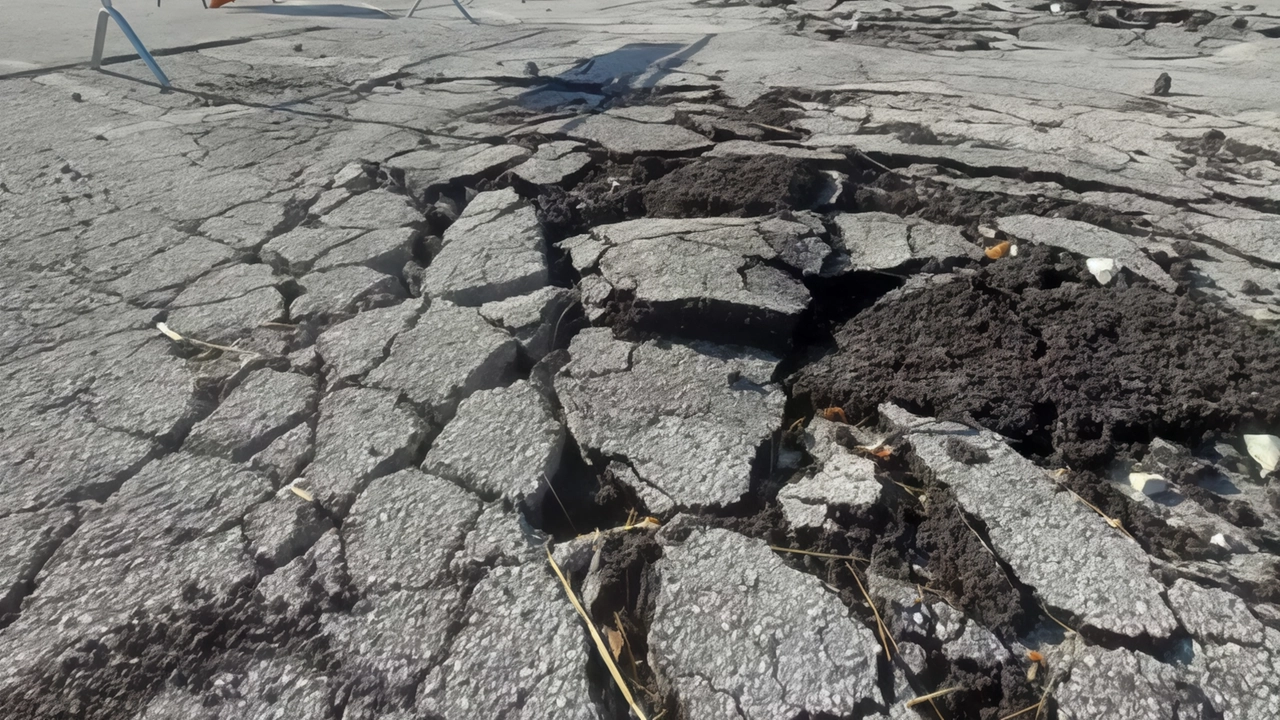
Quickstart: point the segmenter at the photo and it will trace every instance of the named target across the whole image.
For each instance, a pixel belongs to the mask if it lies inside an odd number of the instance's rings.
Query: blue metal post
[[[112,0],[101,0],[103,8],[117,24],[123,33],[130,42],[139,56],[155,76],[163,87],[172,87],[169,80],[123,16],[112,5]],[[106,26],[105,19],[100,13],[97,33],[95,37],[94,58],[93,64],[96,68],[100,64],[103,41],[105,37]]]

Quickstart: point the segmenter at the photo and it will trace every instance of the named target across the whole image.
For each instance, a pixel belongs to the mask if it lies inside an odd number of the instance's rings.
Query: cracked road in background
[[[148,9],[140,26],[169,77],[175,88],[162,93],[140,61],[120,59],[98,72],[62,64],[66,44],[0,63],[0,275],[0,717],[151,720],[623,718],[632,712],[547,561],[549,551],[567,574],[642,712],[669,720],[867,718],[1268,718],[1280,713],[1280,478],[1280,323],[1280,4],[1076,2],[632,2],[477,0],[470,25],[446,2],[402,21],[242,0],[206,28],[163,36],[163,15]]]

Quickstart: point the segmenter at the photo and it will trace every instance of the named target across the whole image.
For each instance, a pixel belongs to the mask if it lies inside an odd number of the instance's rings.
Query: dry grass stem
[[[932,693],[914,698],[905,702],[906,708],[912,708],[924,702],[930,702],[935,699],[949,694],[959,689],[958,687],[951,687],[938,690]]]
[[[600,655],[605,663],[618,688],[639,720],[647,720],[646,716],[634,699],[626,682],[614,662],[608,647],[573,591],[569,582],[561,570],[548,549],[547,554],[548,560],[564,589],[573,606],[585,623]]]
[[[770,549],[776,551],[830,559],[847,560],[851,560],[867,562],[865,558],[849,555],[841,555],[781,547],[770,545]]]

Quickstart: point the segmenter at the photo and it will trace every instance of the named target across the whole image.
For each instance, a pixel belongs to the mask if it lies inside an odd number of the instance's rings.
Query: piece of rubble
[[[70,508],[62,507],[43,511],[19,513],[0,518],[0,624],[7,624],[7,620],[18,612],[23,597],[33,588],[37,574],[64,539],[71,534],[77,523],[77,516]]]
[[[342,530],[348,569],[352,582],[362,595],[385,590],[412,590],[438,586],[453,554],[461,547],[466,533],[481,513],[481,504],[478,498],[445,479],[411,468],[373,480],[360,494],[343,524]]]
[[[1111,258],[1086,258],[1086,266],[1088,270],[1103,287],[1108,284],[1118,275],[1120,270],[1123,266]]]
[[[547,399],[526,381],[519,381],[510,386],[477,392],[461,402],[454,417],[435,440],[422,465],[424,471],[452,480],[484,498],[504,498],[518,505],[526,504],[535,510],[541,507],[542,495],[559,468],[565,437],[564,429],[557,420]]]
[[[286,483],[294,480],[311,460],[314,452],[313,430],[307,423],[301,423],[276,439],[265,449],[252,457],[251,466],[274,477],[278,483]]]
[[[197,237],[191,237],[181,244],[148,258],[124,276],[110,283],[111,290],[132,301],[139,301],[149,304],[152,297],[168,289],[185,286],[214,268],[231,260],[235,255],[235,251],[224,245]]]
[[[1259,465],[1264,475],[1274,472],[1280,464],[1280,437],[1267,434],[1245,434],[1243,438],[1250,455]]]
[[[1170,486],[1169,481],[1161,475],[1157,474],[1141,472],[1131,472],[1128,476],[1129,483],[1136,490],[1146,495],[1151,496],[1158,495],[1168,490]]]
[[[1232,643],[1248,646],[1258,645],[1264,638],[1264,627],[1251,613],[1247,604],[1239,597],[1221,589],[1203,587],[1181,577],[1168,589],[1167,597],[1175,615],[1190,634],[1202,643]]]
[[[1065,720],[1094,720],[1100,718],[1123,718],[1135,720],[1164,720],[1182,716],[1174,711],[1179,705],[1178,676],[1173,667],[1163,664],[1148,655],[1123,649],[1107,650],[1097,646],[1079,647],[1072,664],[1069,677],[1053,690],[1059,717]]]
[[[1259,718],[1280,716],[1280,650],[1280,631],[1266,626],[1250,647],[1231,643],[1201,645],[1191,668],[1198,682],[1218,713],[1226,720],[1251,720]]]
[[[1177,625],[1161,594],[1162,588],[1152,576],[1148,557],[1137,544],[1109,526],[1104,519],[1067,494],[1059,492],[1047,473],[1009,447],[1000,436],[954,423],[918,417],[890,404],[880,406],[880,415],[895,429],[904,432],[913,452],[934,481],[949,486],[963,510],[986,524],[992,548],[1007,563],[1021,582],[1033,587],[1049,608],[1064,610],[1080,624],[1131,637],[1167,638]],[[975,466],[956,460],[948,450],[948,442],[961,442],[980,450],[991,459]]]
[[[981,249],[965,239],[959,227],[940,225],[917,218],[905,218],[882,212],[842,213],[835,215],[834,221],[840,233],[832,242],[833,252],[823,268],[823,276],[838,276],[851,271],[892,269],[914,259],[931,259],[944,263],[979,259],[982,255]]]
[[[882,487],[875,475],[876,466],[871,460],[857,455],[837,445],[828,457],[822,461],[819,471],[813,476],[784,486],[778,493],[778,499],[788,523],[793,529],[821,527],[827,518],[830,508],[855,510],[876,504],[880,498]]]
[[[377,366],[387,355],[394,339],[416,321],[425,306],[425,301],[411,299],[390,307],[367,310],[350,319],[325,329],[317,339],[315,346],[328,369],[327,375],[331,384],[337,380],[361,377]]]
[[[574,175],[590,164],[591,158],[589,154],[580,151],[585,148],[581,143],[570,141],[554,141],[540,145],[534,155],[513,169],[512,173],[526,182],[539,185],[557,185]]]
[[[729,505],[749,491],[753,461],[759,449],[781,425],[784,395],[770,380],[777,360],[760,352],[738,351],[707,345],[691,346],[651,341],[641,344],[615,340],[608,328],[586,329],[574,338],[569,349],[572,360],[556,377],[554,383],[573,436],[585,450],[615,458],[625,458],[644,483],[650,484],[684,507]]]
[[[500,718],[517,709],[521,720],[602,720],[607,716],[594,698],[595,686],[588,673],[591,650],[580,619],[544,561],[533,561],[521,565],[495,567],[478,583],[466,606],[467,621],[450,646],[447,661],[434,667],[417,690],[418,710],[442,718]]]
[[[306,275],[298,281],[304,293],[291,302],[289,313],[293,320],[317,317],[328,317],[355,313],[361,308],[383,306],[406,296],[405,289],[398,279],[364,266],[346,266]]]
[[[364,388],[346,388],[329,393],[322,399],[316,431],[314,458],[299,485],[311,492],[319,503],[340,518],[370,479],[410,466],[415,452],[426,434],[426,425],[411,409],[398,406],[398,393]]]
[[[1014,659],[1009,651],[993,633],[945,602],[925,596],[919,588],[872,573],[867,574],[867,593],[882,607],[881,615],[892,637],[900,643],[941,645],[942,654],[951,662],[968,661],[985,668],[995,668]],[[912,670],[918,674],[924,670],[922,666]]]
[[[546,286],[531,293],[485,304],[478,309],[485,320],[506,330],[520,343],[526,355],[535,363],[559,346],[571,336],[582,316],[581,309],[577,308],[578,294],[572,289],[550,286]]]
[[[387,165],[404,171],[406,186],[419,196],[430,188],[448,183],[454,180],[493,173],[501,168],[530,155],[530,151],[517,145],[498,145],[476,144],[462,148],[447,147],[420,149],[391,159]]]
[[[412,247],[419,232],[412,227],[374,229],[331,249],[316,259],[312,267],[316,272],[346,265],[361,265],[389,275],[399,274],[407,262],[413,259]]]
[[[281,567],[307,551],[332,525],[315,504],[302,501],[287,488],[281,488],[274,498],[255,506],[244,518],[244,532],[251,552],[256,560],[271,568]]]
[[[269,241],[262,249],[261,254],[263,261],[282,271],[296,274],[300,274],[310,270],[313,263],[331,249],[342,245],[361,235],[362,230],[325,227],[298,227]]]
[[[383,190],[376,189],[353,197],[330,212],[321,216],[319,221],[325,226],[339,228],[353,228],[370,230],[399,227],[421,223],[423,218],[406,197]]]
[[[439,298],[461,305],[478,305],[532,292],[548,283],[545,238],[534,209],[511,188],[477,194],[458,219],[442,236],[443,245],[423,275],[423,289],[433,298]]]
[[[437,300],[420,317],[416,326],[399,334],[393,342],[387,359],[367,376],[367,383],[373,386],[401,390],[414,402],[422,405],[431,413],[433,422],[442,422],[451,415],[458,402],[476,391],[500,386],[507,383],[514,375],[517,344],[508,334],[486,322],[476,309],[455,306],[447,302]]]
[[[726,530],[694,528],[682,542],[664,537],[665,552],[654,568],[661,580],[649,633],[649,660],[655,672],[675,693],[688,718],[694,710],[735,709],[731,717],[754,720],[800,716],[857,716],[879,702],[877,655],[882,651],[873,633],[850,617],[849,610],[813,576],[791,569],[762,542]]]
[[[568,242],[574,264],[584,275],[594,268],[615,292],[632,299],[633,311],[620,319],[642,330],[718,342],[737,343],[776,348],[788,346],[801,313],[809,306],[810,294],[798,277],[768,264],[781,256],[770,241],[790,228],[789,240],[813,234],[810,227],[796,222],[715,218],[682,220],[646,219],[596,227],[591,231],[591,241],[576,238]]]
[[[244,461],[267,446],[314,411],[316,399],[315,382],[313,378],[292,373],[263,369],[252,373],[225,398],[209,416],[194,426],[183,445],[185,450],[196,453],[217,455],[238,461]]]
[[[1050,218],[1031,215],[1018,215],[1001,218],[996,222],[1000,230],[1019,239],[1057,247],[1090,258],[1107,258],[1149,280],[1166,291],[1173,292],[1177,286],[1176,282],[1158,265],[1143,252],[1141,247],[1132,237],[1101,228],[1084,222],[1059,218]]]
[[[711,147],[714,143],[705,137],[675,124],[636,121],[614,114],[595,114],[564,120],[551,121],[538,127],[539,132],[549,135],[562,135],[572,138],[597,143],[613,154],[625,155],[679,154]]]
[[[165,320],[168,325],[184,335],[215,343],[227,343],[245,335],[264,324],[284,319],[286,312],[285,299],[274,285],[278,281],[270,267],[262,264],[236,264],[223,269],[215,270],[185,289],[171,304],[172,309]]]

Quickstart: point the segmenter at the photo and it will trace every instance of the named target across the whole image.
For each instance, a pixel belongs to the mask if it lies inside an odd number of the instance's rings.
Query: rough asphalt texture
[[[0,76],[0,616],[0,717],[17,719],[616,720],[631,713],[603,658],[611,659],[645,716],[671,720],[869,718],[1246,719],[1280,717],[1280,481],[1247,452],[1243,434],[1280,434],[1280,110],[1269,90],[1280,62],[1280,4],[995,3],[725,2],[651,0],[614,6],[561,0],[551,3],[476,3],[471,26],[448,3],[407,21],[318,17],[302,30],[162,54],[176,91],[159,92],[136,60]],[[602,640],[603,656],[547,561],[553,555]],[[1131,473],[1159,474],[1167,489],[1147,492]]]

